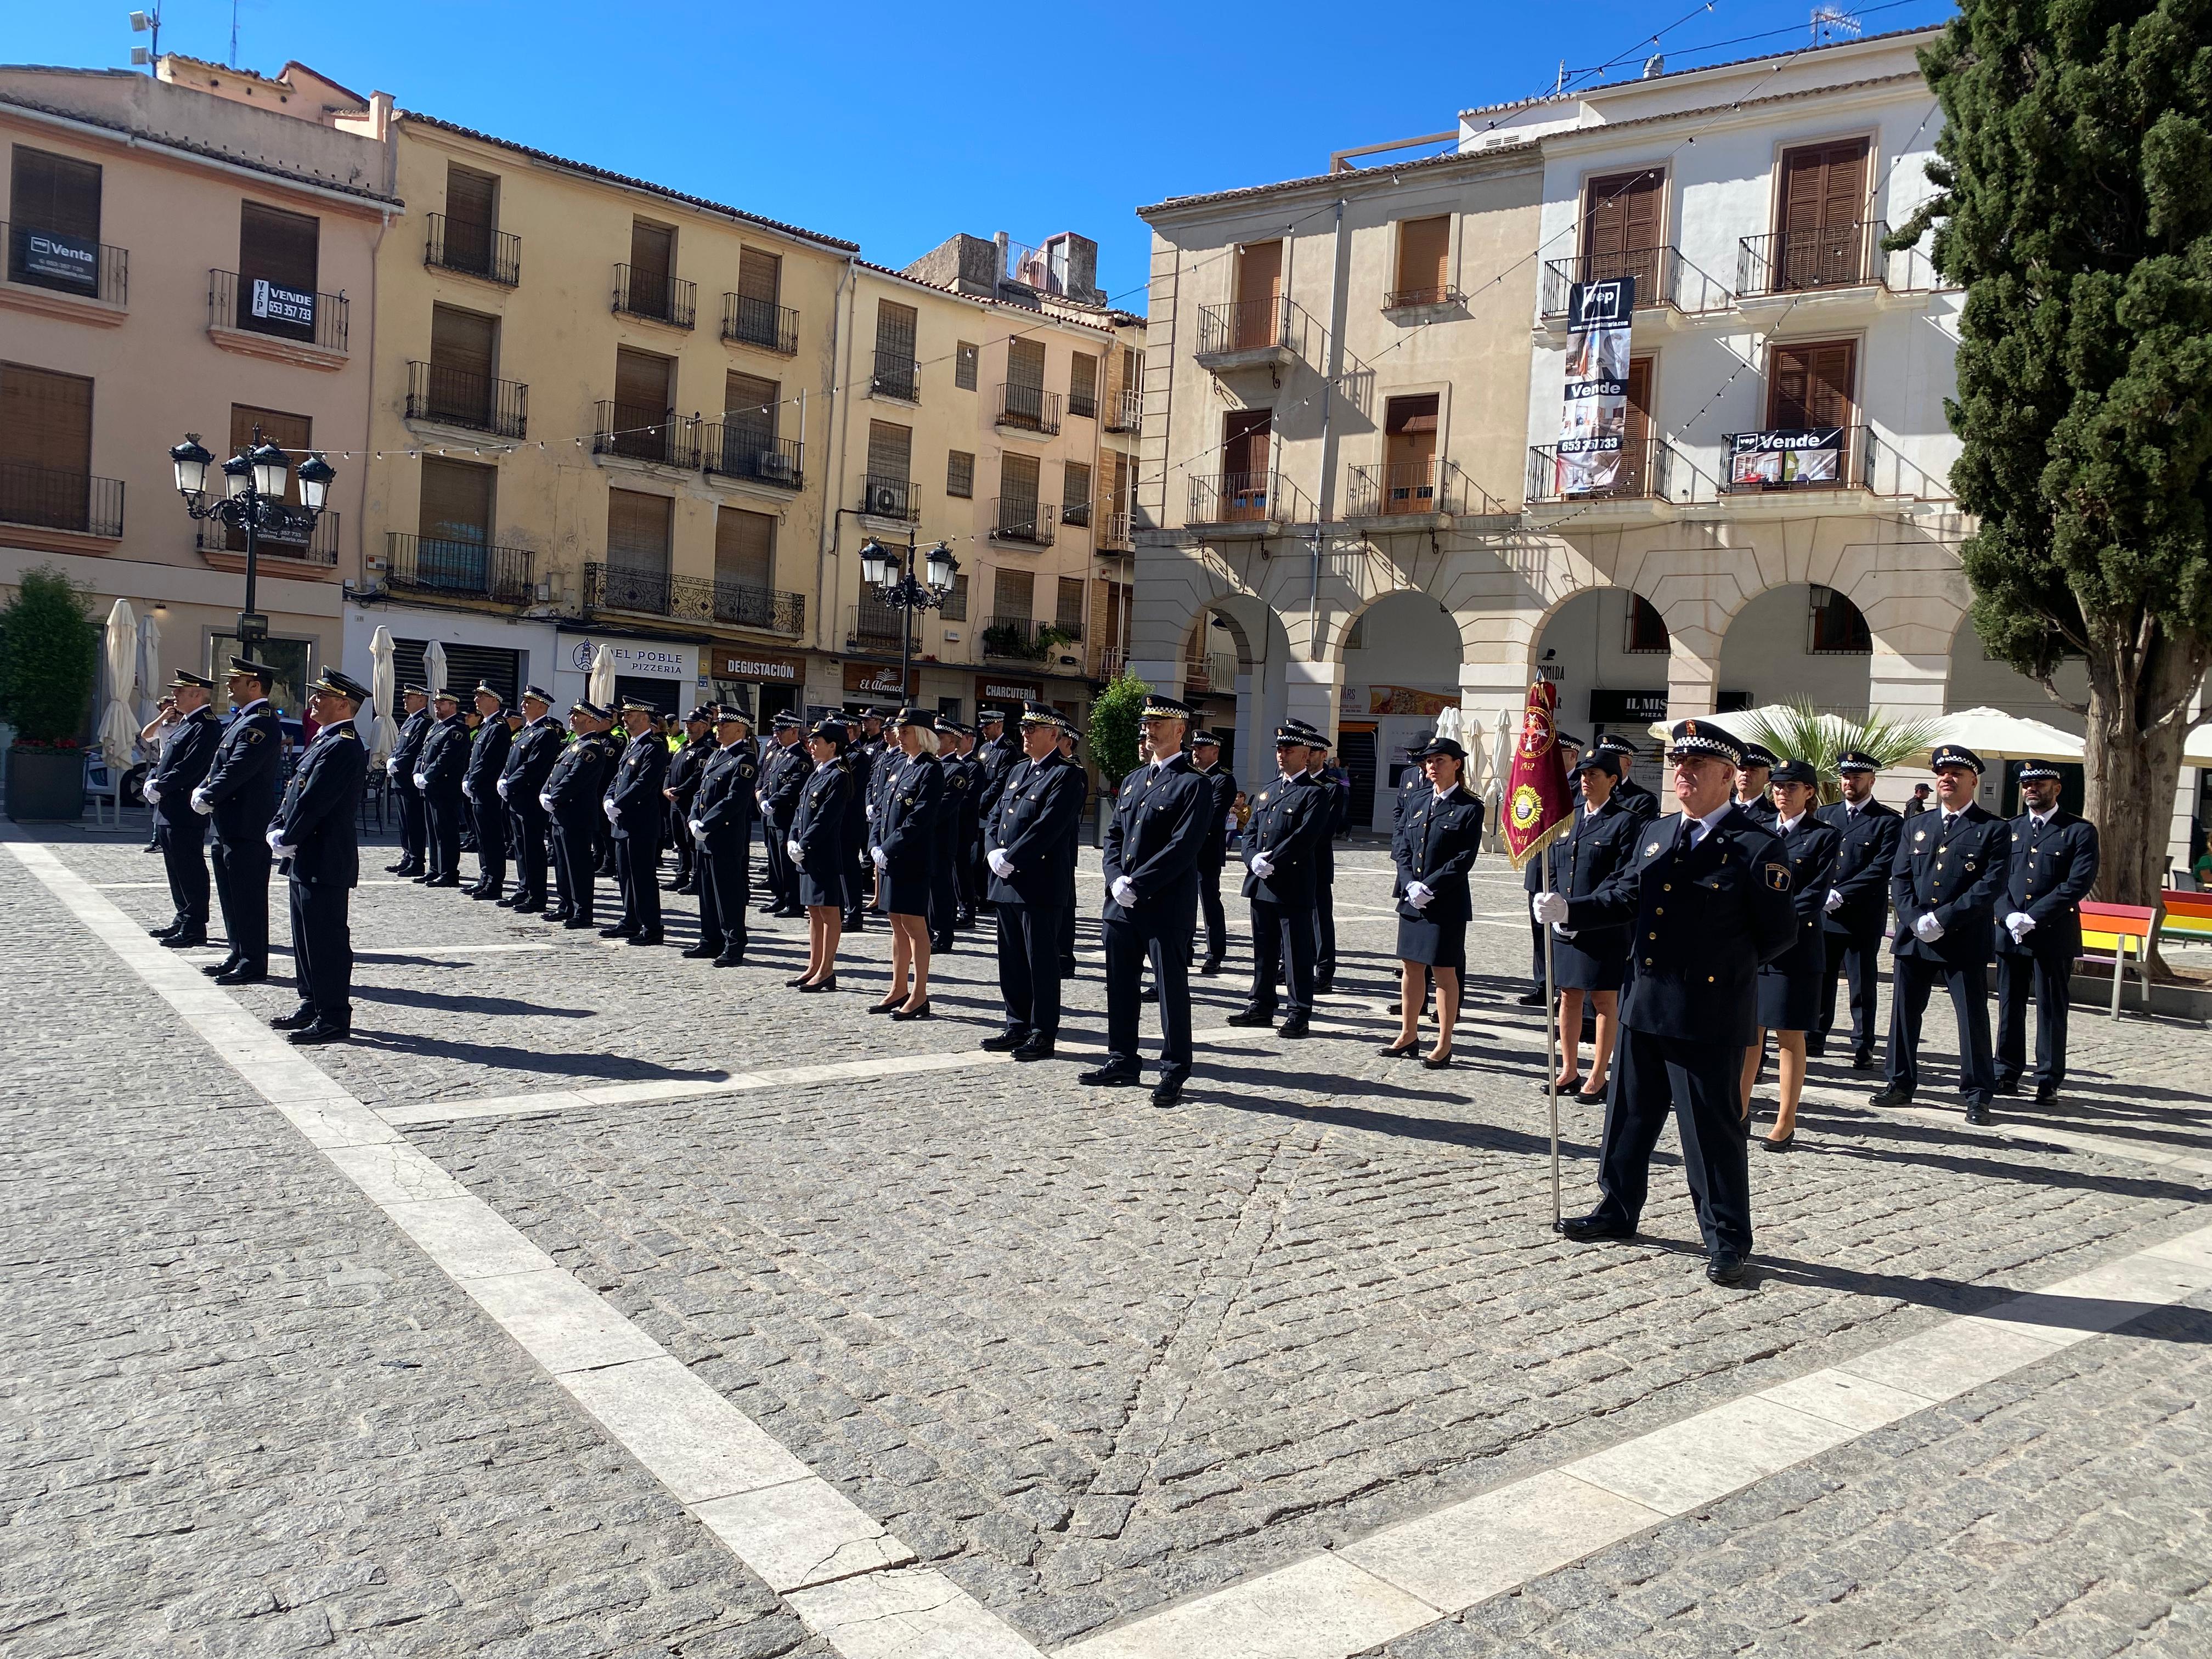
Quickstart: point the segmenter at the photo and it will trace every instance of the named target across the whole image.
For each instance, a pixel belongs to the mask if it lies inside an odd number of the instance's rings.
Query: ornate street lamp
[[[941,540],[922,558],[923,575],[916,577],[917,546],[911,535],[902,552],[887,548],[871,537],[859,550],[864,580],[877,587],[882,602],[902,615],[900,696],[908,696],[914,612],[939,608],[952,593],[959,566],[946,544]]]
[[[284,451],[264,439],[257,424],[249,447],[220,464],[223,493],[211,499],[208,492],[209,475],[216,459],[194,433],[170,451],[176,487],[192,520],[214,520],[246,537],[245,605],[238,618],[237,635],[241,653],[252,656],[268,638],[267,619],[256,611],[258,538],[263,533],[311,533],[325,507],[335,471],[319,453],[311,453],[298,469],[301,505],[295,508],[283,501],[292,469]]]

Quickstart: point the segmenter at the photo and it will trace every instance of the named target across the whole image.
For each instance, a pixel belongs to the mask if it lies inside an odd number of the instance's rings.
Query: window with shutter
[[[1771,346],[1767,427],[1771,429],[1798,429],[1833,426],[1848,428],[1854,421],[1855,341]]]
[[[485,564],[493,522],[496,469],[443,458],[426,457],[422,459],[415,580],[422,585],[478,593],[486,592]]]
[[[448,162],[443,252],[445,264],[455,269],[487,276],[492,271],[498,183],[496,177]]]
[[[86,295],[98,292],[102,173],[97,164],[17,144],[12,153],[7,276],[12,281]]]
[[[966,574],[957,574],[954,578],[952,588],[941,606],[941,614],[946,620],[965,622],[968,618],[968,605],[970,577]]]
[[[1081,577],[1059,577],[1054,622],[1057,628],[1072,635],[1079,635],[1083,620],[1085,583]]]
[[[1774,285],[1783,289],[1850,285],[1869,279],[1871,235],[1863,222],[1870,144],[1865,138],[1790,149],[1783,155],[1780,221],[1772,261]]]
[[[91,471],[93,380],[12,363],[0,363],[0,521],[82,532],[91,528]]]
[[[973,343],[961,342],[956,347],[955,365],[956,387],[972,391],[978,387],[980,349]]]
[[[672,283],[675,264],[675,229],[634,219],[629,263],[630,267],[626,309],[640,316],[666,319],[672,314]]]
[[[237,320],[240,328],[313,341],[315,332],[313,322],[287,321],[273,314],[254,315],[253,305],[256,282],[313,296],[318,293],[319,222],[315,218],[246,201],[241,203]]]
[[[1063,522],[1084,526],[1091,522],[1092,472],[1089,465],[1068,460],[1065,465],[1061,501]]]
[[[1039,500],[1041,470],[1037,457],[1008,453],[1002,457],[1000,487],[1002,498],[1009,501],[1023,501],[1033,506]]]
[[[665,576],[669,567],[672,499],[621,489],[610,490],[606,563],[612,568],[629,573]]]
[[[1232,334],[1234,349],[1248,349],[1277,344],[1284,245],[1279,240],[1243,245],[1238,256],[1237,268],[1237,317]]]
[[[1009,384],[1032,389],[1042,389],[1045,383],[1045,346],[1042,341],[1032,339],[1011,339],[1008,343],[1007,378]]]
[[[1224,416],[1224,439],[1222,449],[1221,508],[1231,520],[1263,519],[1267,516],[1271,468],[1271,410],[1237,410]]]
[[[431,351],[427,386],[429,415],[434,418],[445,417],[482,428],[491,425],[499,319],[439,305],[433,309]]]
[[[910,477],[911,428],[889,422],[871,421],[869,432],[868,471],[871,477],[894,480],[903,485]]]
[[[719,509],[716,526],[715,580],[763,592],[774,586],[774,559],[776,520],[773,515],[724,506]]]
[[[257,427],[263,440],[283,450],[290,465],[283,501],[295,508],[300,503],[297,468],[312,450],[312,419],[307,416],[254,406],[234,404],[231,407],[230,428],[231,453],[238,453],[252,447]],[[264,544],[272,539],[286,544],[305,544],[310,531],[303,519],[297,523],[261,532],[260,538]],[[242,529],[228,529],[224,544],[232,550],[244,552],[246,544]]]
[[[1616,494],[1640,497],[1646,495],[1651,477],[1650,408],[1654,358],[1646,356],[1631,360],[1626,391],[1626,406],[1621,460],[1616,473]]]
[[[1636,282],[1635,302],[1641,307],[1659,301],[1661,212],[1666,174],[1658,168],[1593,178],[1585,185],[1582,227],[1583,280],[1592,282],[1631,277]]]
[[[1438,434],[1440,399],[1437,393],[1388,399],[1385,407],[1385,472],[1380,505],[1384,514],[1434,512],[1436,508],[1435,460]]]
[[[1035,580],[1034,573],[1026,570],[1001,568],[994,574],[994,617],[1001,621],[1018,621],[1025,623],[1032,619]]]
[[[773,444],[777,435],[781,410],[780,381],[732,371],[726,375],[723,419],[730,428],[742,428],[763,448]]]
[[[964,499],[972,497],[974,489],[975,457],[972,453],[953,451],[948,453],[946,491],[949,496]]]
[[[1095,417],[1097,408],[1098,359],[1089,354],[1074,354],[1071,361],[1068,411],[1071,416]]]
[[[617,355],[615,397],[617,429],[663,420],[672,408],[673,359],[619,347]]]
[[[1399,222],[1396,287],[1389,303],[1402,306],[1443,303],[1450,289],[1448,276],[1450,220],[1449,215]]]
[[[877,349],[880,353],[911,360],[915,355],[919,315],[915,308],[888,301],[879,301],[877,312]]]
[[[744,299],[773,305],[779,304],[781,259],[779,255],[748,246],[740,250],[737,293]]]

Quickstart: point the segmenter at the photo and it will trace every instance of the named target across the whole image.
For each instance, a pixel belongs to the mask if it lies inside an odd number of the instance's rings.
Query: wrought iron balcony
[[[536,595],[532,576],[532,553],[528,550],[493,545],[483,542],[425,537],[388,531],[385,585],[390,588],[434,596],[483,600],[518,606],[531,603]]]
[[[0,523],[70,532],[106,538],[119,538],[123,532],[125,487],[124,481],[15,462],[0,462]]]
[[[725,292],[721,337],[725,341],[753,345],[785,356],[797,354],[799,315],[795,309],[777,305],[773,301]]]
[[[1313,518],[1312,508],[1301,492],[1279,471],[1231,472],[1192,477],[1188,521],[1194,525],[1257,525],[1304,521]]]
[[[987,620],[980,634],[981,650],[987,658],[1039,661],[1048,659],[1057,645],[1079,643],[1083,634],[1079,623],[1060,623],[1023,617],[994,617]]]
[[[1470,507],[1470,487],[1455,463],[1433,459],[1425,461],[1362,465],[1351,467],[1347,482],[1346,516],[1353,520],[1401,516],[1458,515],[1473,511],[1495,511],[1493,504]]]
[[[909,613],[887,606],[875,592],[865,590],[858,605],[848,609],[847,649],[893,655],[900,651],[904,636],[903,632]]]
[[[803,488],[803,445],[796,440],[777,438],[765,422],[732,421],[705,425],[702,447],[705,472],[713,475],[764,483],[794,491]]]
[[[997,426],[1047,436],[1060,433],[1061,422],[1060,395],[1039,386],[1009,382],[1000,386],[996,422]]]
[[[616,313],[690,330],[696,324],[696,283],[675,278],[638,272],[628,263],[614,265],[614,283],[611,309]]]
[[[427,216],[428,229],[424,260],[426,266],[443,269],[510,287],[519,284],[520,238],[485,223],[432,213]]]
[[[1462,304],[1466,296],[1455,286],[1446,285],[1386,292],[1382,303],[1382,309],[1394,310],[1423,307]]]
[[[1098,412],[1098,395],[1095,386],[1079,391],[1072,387],[1066,398],[1066,413],[1070,417],[1097,418]]]
[[[339,352],[348,350],[349,303],[343,295],[297,293],[262,281],[242,281],[236,272],[210,269],[209,326],[264,334]]]
[[[874,353],[871,389],[875,395],[909,402],[919,402],[918,364],[911,351],[878,349]]]
[[[1306,355],[1306,315],[1286,295],[1271,300],[1218,304],[1201,307],[1196,356],[1201,368],[1225,369],[1264,363],[1284,366]]]
[[[431,362],[410,361],[405,416],[520,440],[526,434],[527,385],[499,380]]]
[[[327,509],[310,523],[305,512],[286,507],[275,526],[260,528],[257,540],[257,556],[264,560],[273,558],[304,564],[334,566],[337,562],[341,514]],[[219,520],[212,518],[198,521],[198,544],[203,551],[244,555],[247,545],[243,530],[228,526]]]
[[[1803,231],[1780,231],[1740,240],[1737,295],[1747,297],[1811,290],[1875,285],[1884,281],[1884,262],[1880,246],[1889,228],[1881,221],[1866,221]]]
[[[613,610],[702,624],[714,624],[791,635],[805,632],[805,595],[592,562],[583,567],[585,607],[593,611]]]
[[[919,520],[918,495],[910,478],[872,473],[866,475],[860,505],[860,512],[870,517],[908,521]]]
[[[992,500],[991,539],[1039,550],[1054,544],[1055,506],[1030,497],[1001,497]]]
[[[1066,503],[1061,510],[1060,522],[1066,525],[1086,528],[1092,523],[1092,505],[1087,499]]]
[[[1540,309],[1548,318],[1565,315],[1571,289],[1575,284],[1632,277],[1635,282],[1634,303],[1637,310],[1668,307],[1687,314],[1725,309],[1733,299],[1727,289],[1669,245],[1546,261]]]
[[[1617,453],[1560,454],[1558,444],[1531,447],[1525,499],[1532,504],[1598,500],[1665,500],[1686,499],[1696,474],[1668,445],[1655,434],[1626,443]]]
[[[1104,424],[1107,431],[1116,433],[1133,433],[1140,430],[1143,414],[1143,395],[1140,389],[1128,387],[1109,397]]]
[[[38,287],[121,307],[128,302],[128,251],[123,247],[89,243],[46,230],[38,225],[0,221],[0,239],[6,247],[6,278],[10,283]]]
[[[673,410],[603,400],[595,404],[596,422],[592,453],[694,471],[700,465],[697,418],[678,416]]]

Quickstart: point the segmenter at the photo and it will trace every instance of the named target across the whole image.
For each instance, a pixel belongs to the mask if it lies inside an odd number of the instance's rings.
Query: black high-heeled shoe
[[[903,1003],[903,997],[895,997],[889,1000],[868,1006],[865,1012],[872,1015],[892,1015],[896,1013]]]
[[[1426,1069],[1445,1069],[1452,1064],[1453,1050],[1448,1047],[1442,1055],[1423,1055],[1419,1063]]]
[[[787,988],[805,988],[808,982],[808,974],[802,973],[790,977],[784,981]]]
[[[802,994],[822,993],[834,993],[838,989],[836,978],[834,974],[826,978],[811,983],[803,983],[798,988]]]
[[[893,1011],[891,1017],[895,1021],[908,1021],[933,1017],[930,1001],[926,998],[918,1006],[910,1009],[902,1006]]]
[[[1601,1083],[1593,1087],[1586,1087],[1571,1096],[1577,1103],[1586,1105],[1600,1105],[1605,1103],[1607,1096],[1607,1086]]]
[[[1383,1046],[1377,1051],[1382,1056],[1393,1058],[1401,1057],[1413,1052],[1419,1047],[1419,1037],[1407,1042]]]

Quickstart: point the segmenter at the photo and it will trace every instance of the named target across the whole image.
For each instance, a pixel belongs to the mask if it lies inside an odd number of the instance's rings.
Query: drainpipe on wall
[[[1310,591],[1309,650],[1318,649],[1318,593],[1323,546],[1323,529],[1328,512],[1332,471],[1328,449],[1334,384],[1341,352],[1341,329],[1339,316],[1339,277],[1343,258],[1344,199],[1340,198],[1335,208],[1328,327],[1329,337],[1323,365],[1324,382],[1321,418],[1320,472],[1316,500],[1316,518],[1313,540]],[[1334,709],[1331,710],[1332,737]]]
[[[847,267],[833,303],[833,332],[831,346],[831,382],[827,394],[829,404],[825,416],[825,433],[833,458],[824,491],[825,512],[817,562],[817,651],[827,651],[830,636],[829,611],[833,609],[836,592],[833,576],[841,518],[832,493],[842,487],[842,468],[847,452],[843,429],[838,427],[838,393],[844,376],[850,373],[850,312],[857,299],[857,254],[848,256]],[[840,368],[840,345],[843,347],[843,368]]]

